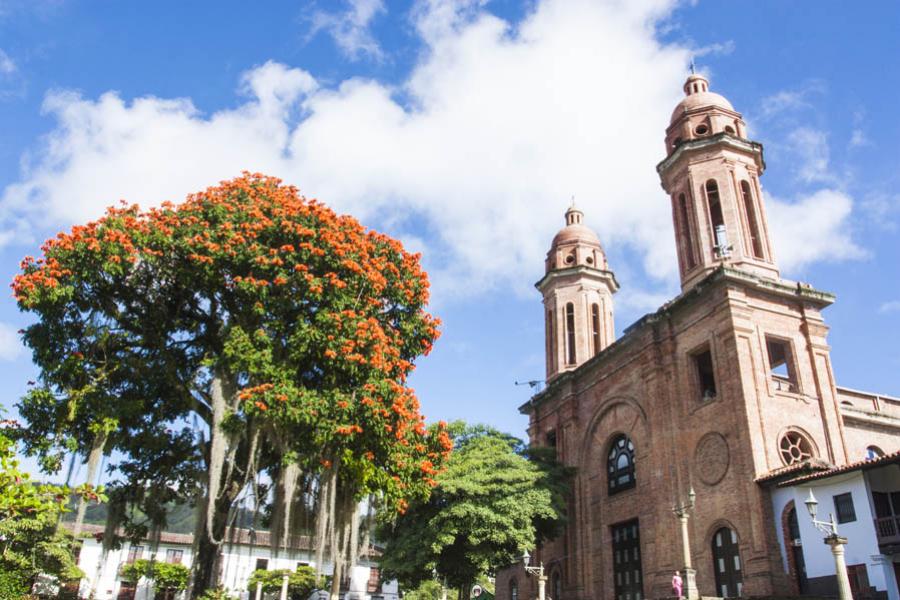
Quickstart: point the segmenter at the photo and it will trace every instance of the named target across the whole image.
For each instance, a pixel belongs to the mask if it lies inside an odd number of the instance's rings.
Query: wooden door
[[[613,571],[615,595],[616,600],[642,600],[642,576],[639,526],[638,519],[625,523],[612,526],[613,546]]]
[[[735,532],[729,528],[723,527],[716,531],[712,540],[712,549],[717,595],[721,597],[739,597],[742,593],[742,567],[739,554],[739,546]]]

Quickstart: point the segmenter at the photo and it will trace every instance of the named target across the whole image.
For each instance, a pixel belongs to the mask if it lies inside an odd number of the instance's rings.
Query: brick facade
[[[703,78],[692,75],[685,87],[688,96],[674,115],[667,137],[668,158],[659,165],[664,187],[671,195],[682,275],[682,294],[625,330],[623,337],[595,352],[581,342],[593,335],[583,320],[577,341],[580,358],[569,370],[561,367],[559,344],[567,343],[558,323],[548,323],[548,387],[520,408],[530,417],[529,438],[536,445],[555,438],[559,459],[577,470],[568,528],[563,535],[533,552],[549,573],[560,573],[561,598],[555,598],[552,581],[547,591],[554,600],[637,600],[670,596],[672,572],[684,568],[680,527],[672,509],[694,488],[698,500],[688,523],[692,561],[700,594],[713,597],[727,584],[745,596],[777,596],[795,589],[796,584],[785,568],[776,537],[783,515],[773,515],[768,490],[755,481],[795,460],[813,458],[837,465],[860,459],[873,443],[886,451],[896,450],[899,430],[889,412],[900,411],[900,402],[836,387],[821,311],[834,300],[830,294],[779,278],[758,181],[764,165],[761,146],[746,139],[744,122],[723,97],[708,92]],[[597,281],[611,282],[602,288],[606,299],[618,288],[603,258],[602,276],[585,266],[558,264],[558,238],[569,239],[562,231],[554,241],[547,259],[548,275],[537,284],[545,299],[597,289]],[[634,485],[612,493],[608,481],[611,443],[624,433],[633,444]],[[621,572],[621,551],[614,549],[616,525],[638,520],[640,572]],[[517,566],[497,573],[497,599],[509,598],[511,581],[515,580],[519,599],[535,598],[537,583]],[[714,555],[715,534],[726,527],[737,553],[724,558],[740,572],[734,579],[717,581],[714,565],[727,564]],[[716,217],[727,234],[727,247],[715,234]],[[708,208],[718,202],[717,217]]]

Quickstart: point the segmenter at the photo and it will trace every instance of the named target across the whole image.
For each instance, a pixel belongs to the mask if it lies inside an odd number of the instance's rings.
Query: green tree
[[[379,538],[388,541],[380,564],[387,575],[397,577],[405,586],[414,587],[436,574],[458,589],[460,598],[468,598],[471,587],[480,577],[514,561],[543,537],[555,535],[562,521],[570,472],[545,455],[529,460],[520,440],[485,427],[466,427],[459,422],[452,425],[456,447],[429,500],[412,505],[409,511],[385,524],[379,532]]]
[[[433,579],[423,581],[414,589],[403,592],[403,600],[442,600],[446,591],[446,600],[457,600],[458,594],[456,590],[445,590],[441,583]]]
[[[139,559],[130,564],[124,566],[122,570],[122,579],[136,584],[142,577],[150,581],[156,590],[163,592],[165,598],[173,598],[176,593],[186,588],[190,574],[190,570],[185,565],[153,561],[145,559]]]
[[[38,318],[23,335],[41,372],[39,388],[24,398],[19,409],[33,427],[25,446],[52,463],[63,448],[89,458],[104,453],[124,457],[114,467],[120,477],[110,485],[110,535],[121,524],[134,538],[165,525],[165,504],[181,498],[199,507],[193,597],[214,583],[214,565],[230,518],[242,496],[268,497],[252,484],[264,473],[274,484],[272,515],[274,550],[287,547],[304,511],[315,509],[318,555],[328,551],[335,565],[334,598],[342,569],[364,543],[356,513],[359,501],[372,495],[380,505],[402,512],[409,503],[427,497],[452,443],[441,426],[427,430],[416,397],[405,381],[416,358],[428,352],[437,336],[437,320],[427,313],[428,283],[417,256],[406,253],[398,242],[300,196],[296,189],[264,175],[247,175],[190,196],[184,203],[141,212],[136,206],[110,209],[105,217],[45,242],[41,258],[26,258],[12,286],[20,308]],[[147,522],[128,522],[134,506]]]
[[[259,569],[254,571],[248,580],[247,589],[251,592],[251,596],[255,591],[258,583],[262,583],[262,590],[266,593],[279,593],[282,587],[284,575],[288,575],[288,592],[290,600],[306,600],[317,587],[317,578],[314,568],[299,564],[295,571],[285,570],[267,570]]]
[[[80,579],[83,575],[73,560],[72,547],[72,536],[57,526],[61,514],[65,511],[71,490],[63,486],[33,483],[28,474],[20,470],[15,455],[15,445],[4,429],[0,427],[0,574],[0,600],[19,598],[29,589],[38,575],[43,574],[54,576],[64,581]],[[82,489],[78,492],[89,499],[97,500],[102,497],[91,490]],[[15,426],[12,422],[4,421],[0,424]]]

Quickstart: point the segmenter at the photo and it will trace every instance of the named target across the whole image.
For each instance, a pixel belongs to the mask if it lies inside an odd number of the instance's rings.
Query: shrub
[[[289,575],[288,586],[289,597],[293,600],[306,600],[316,588],[316,578],[314,568],[300,564],[295,571],[283,570],[257,570],[252,573],[248,581],[248,589],[251,593],[255,591],[258,582],[262,582],[262,590],[267,593],[280,591],[285,573]]]

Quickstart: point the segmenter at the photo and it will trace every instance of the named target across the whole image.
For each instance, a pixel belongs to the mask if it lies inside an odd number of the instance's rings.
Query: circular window
[[[783,461],[786,465],[790,465],[812,458],[814,453],[811,442],[802,434],[796,431],[789,431],[782,436],[779,444],[780,454]]]
[[[709,133],[709,127],[705,124],[699,124],[695,129],[695,133],[700,136],[705,135]]]
[[[567,264],[571,264],[575,262],[575,256],[573,255],[568,255],[565,260],[565,261]]]
[[[734,135],[735,133],[735,129],[730,126],[726,126],[725,128],[725,132],[729,134]]]
[[[866,460],[871,460],[883,457],[884,453],[879,447],[875,446],[869,446],[866,450]]]
[[[589,256],[586,259],[587,264],[593,264],[593,258]]]

